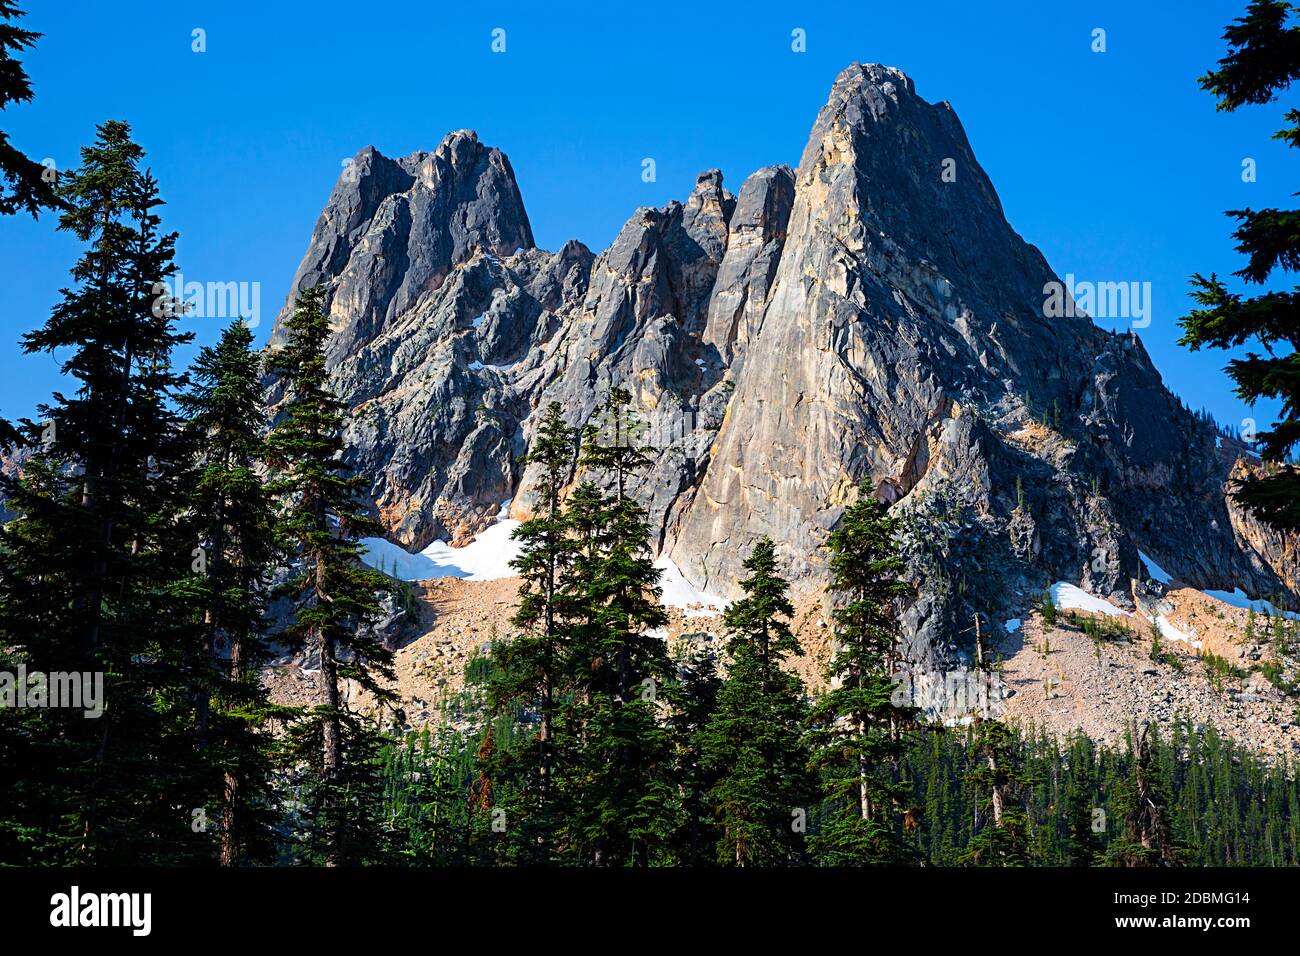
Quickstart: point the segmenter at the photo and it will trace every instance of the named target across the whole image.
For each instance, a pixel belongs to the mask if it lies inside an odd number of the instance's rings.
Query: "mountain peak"
[[[471,168],[485,152],[501,152],[493,148],[486,147],[480,142],[477,132],[471,129],[462,129],[449,132],[441,141],[432,155],[459,169]]]
[[[585,424],[613,385],[628,387],[659,455],[634,490],[655,528],[656,544],[697,588],[733,595],[749,548],[761,534],[776,540],[796,590],[826,583],[825,542],[864,479],[918,531],[918,601],[907,610],[908,659],[924,670],[959,666],[970,651],[955,638],[974,616],[1016,618],[1047,583],[1070,580],[1119,603],[1141,571],[1137,553],[1180,555],[1180,574],[1202,585],[1271,593],[1300,577],[1294,553],[1255,532],[1223,492],[1231,458],[1167,391],[1140,344],[1099,330],[1085,317],[1047,318],[1043,288],[1056,278],[1044,258],[1011,228],[952,108],[924,101],[901,69],[854,63],[836,77],[796,171],[780,165],[757,170],[731,195],[718,168],[700,171],[683,201],[635,211],[609,248],[595,256],[576,243],[552,255],[536,248],[508,158],[466,129],[449,133],[433,152],[393,161],[369,151],[327,205],[294,286],[328,284],[335,327],[330,356],[340,395],[362,413],[349,436],[348,462],[367,478],[374,511],[396,541],[420,549],[434,540],[465,541],[490,523],[505,499],[524,517],[536,477],[521,461],[547,404],[558,401],[572,426]]]
[[[448,132],[432,153],[418,151],[398,161],[390,160],[373,147],[367,147],[344,169],[318,222],[271,339],[275,341],[299,289],[325,284],[336,331],[330,346],[332,355],[347,354],[441,283],[454,267],[469,260],[477,249],[502,257],[535,246],[531,227],[509,159],[502,150],[482,144],[473,129]]]
[[[833,87],[838,87],[843,83],[870,84],[883,90],[887,87],[900,87],[915,95],[914,81],[899,68],[876,63],[852,63],[837,75]]]

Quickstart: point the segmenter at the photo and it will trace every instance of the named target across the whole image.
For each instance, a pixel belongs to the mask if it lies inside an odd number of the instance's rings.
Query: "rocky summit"
[[[433,152],[391,159],[368,147],[347,165],[316,225],[292,288],[325,287],[334,330],[330,355],[335,385],[353,411],[347,459],[367,479],[369,500],[392,541],[413,552],[441,539],[460,546],[488,526],[507,500],[516,519],[529,514],[531,477],[519,461],[548,402],[561,402],[571,424],[583,424],[616,384],[632,392],[649,442],[662,450],[635,492],[649,509],[658,547],[699,590],[730,596],[753,541],[770,534],[796,587],[811,594],[825,582],[825,541],[865,478],[903,519],[904,543],[919,595],[906,614],[908,658],[919,671],[960,670],[972,661],[976,619],[993,628],[1023,612],[1052,581],[1069,581],[1128,610],[1153,595],[1138,550],[1189,586],[1267,596],[1295,588],[1296,546],[1238,511],[1226,494],[1235,474],[1258,466],[1245,447],[1194,415],[1165,388],[1137,334],[1105,332],[1073,309],[1058,317],[1044,306],[1056,277],[1042,255],[1011,228],[950,104],[925,102],[902,71],[877,65],[852,65],[837,77],[796,170],[779,164],[755,171],[732,193],[718,170],[702,171],[685,201],[635,211],[609,248],[597,254],[574,240],[553,253],[537,248],[509,159],[468,130],[450,133]]]

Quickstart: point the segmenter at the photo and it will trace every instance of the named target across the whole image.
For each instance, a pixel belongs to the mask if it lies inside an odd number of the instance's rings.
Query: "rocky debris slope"
[[[1201,727],[1210,725],[1245,748],[1271,760],[1300,758],[1300,721],[1296,698],[1279,691],[1264,677],[1262,666],[1275,659],[1264,618],[1257,619],[1255,640],[1247,640],[1246,613],[1190,589],[1174,589],[1157,602],[1169,621],[1202,647],[1163,639],[1161,660],[1153,661],[1150,629],[1142,621],[1129,621],[1129,634],[1097,642],[1062,618],[1050,629],[1034,611],[1012,632],[987,633],[984,645],[996,670],[990,710],[981,709],[981,691],[950,672],[944,686],[953,699],[946,717],[959,723],[976,713],[998,716],[1062,739],[1081,731],[1094,739],[1120,745],[1133,723],[1154,722],[1166,729],[1177,718]],[[407,731],[463,717],[466,666],[496,641],[514,634],[510,619],[517,606],[518,578],[478,581],[447,578],[418,583],[414,618],[395,640],[393,689],[399,701],[380,712],[373,698],[350,681],[344,688],[345,699],[358,708],[375,712],[384,725]],[[825,689],[824,671],[829,653],[829,618],[821,596],[809,594],[797,602],[792,627],[805,653],[789,663],[813,695]],[[311,656],[298,655],[267,668],[264,676],[277,703],[311,706],[317,699],[318,664]],[[725,636],[719,617],[693,617],[668,607],[670,621],[663,634],[672,652],[703,649],[722,659]],[[1203,653],[1219,654],[1235,668],[1216,688],[1205,665]]]
[[[330,352],[336,385],[354,410],[348,459],[369,480],[370,501],[392,540],[414,551],[438,539],[461,545],[490,522],[507,499],[516,519],[529,515],[531,475],[518,463],[546,403],[560,401],[573,425],[584,423],[615,384],[629,388],[659,456],[636,490],[658,531],[657,544],[701,590],[733,595],[741,563],[757,536],[772,535],[798,588],[813,593],[825,580],[824,541],[865,477],[906,517],[905,539],[919,594],[907,615],[908,657],[920,672],[969,667],[974,616],[1015,617],[1050,580],[1069,580],[1123,603],[1140,572],[1139,548],[1196,586],[1272,595],[1297,581],[1295,547],[1237,513],[1224,494],[1233,469],[1246,467],[1242,447],[1196,419],[1167,391],[1137,335],[1103,332],[1084,316],[1047,318],[1045,286],[1057,280],[1042,255],[1013,232],[951,106],[923,101],[901,71],[854,64],[837,77],[797,170],[775,165],[753,173],[733,196],[717,169],[701,173],[685,202],[637,210],[603,253],[571,241],[555,253],[538,250],[507,158],[465,131],[450,134],[435,151],[392,160],[366,149],[348,166],[319,221],[293,286],[325,285],[337,334]]]
[[[1001,713],[1005,717],[1063,738],[1079,731],[1096,740],[1120,744],[1134,723],[1153,722],[1166,730],[1175,719],[1187,719],[1198,727],[1210,725],[1245,748],[1271,760],[1300,758],[1300,718],[1296,698],[1280,691],[1265,678],[1259,666],[1273,657],[1270,647],[1245,640],[1246,613],[1187,589],[1168,594],[1171,622],[1204,646],[1199,650],[1181,641],[1161,641],[1162,660],[1151,660],[1152,638],[1149,628],[1135,628],[1127,639],[1096,642],[1077,628],[1061,625],[1048,629],[1039,614],[1032,614],[1020,629],[991,645],[1002,658],[1001,677],[1006,695]],[[1201,653],[1216,653],[1236,669],[1215,687]]]
[[[417,609],[410,626],[393,635],[395,680],[388,684],[400,701],[381,712],[372,696],[351,681],[345,682],[344,698],[357,708],[379,714],[383,723],[409,729],[439,724],[446,714],[455,712],[458,696],[465,688],[465,668],[473,659],[486,655],[493,641],[509,638],[515,632],[510,620],[518,605],[518,578],[478,581],[444,578],[415,584]],[[828,620],[819,598],[808,598],[798,603],[792,628],[807,653],[792,660],[791,667],[812,691],[822,690],[828,654]],[[662,634],[672,654],[701,651],[722,659],[725,636],[720,617],[691,615],[676,607],[665,607],[669,621]],[[319,663],[311,653],[283,657],[263,672],[273,698],[283,704],[309,706],[316,702]]]

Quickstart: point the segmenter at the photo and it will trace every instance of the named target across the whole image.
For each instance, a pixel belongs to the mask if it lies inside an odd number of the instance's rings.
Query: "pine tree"
[[[1152,752],[1151,729],[1148,725],[1130,735],[1130,758],[1128,775],[1117,788],[1116,805],[1122,816],[1122,833],[1108,846],[1105,858],[1106,865],[1124,867],[1174,866],[1180,863],[1181,850],[1174,837],[1168,816],[1168,792],[1157,774]],[[1214,840],[1213,834],[1207,834],[1207,839]]]
[[[283,636],[319,657],[319,703],[294,733],[301,754],[309,761],[307,858],[330,865],[364,862],[379,856],[383,845],[376,816],[380,806],[379,745],[373,721],[342,703],[341,682],[349,679],[384,703],[393,696],[379,681],[392,676],[391,654],[367,627],[381,611],[375,594],[388,588],[387,577],[361,564],[359,537],[379,530],[356,500],[364,479],[351,473],[341,458],[346,408],[330,389],[325,354],[329,325],[318,287],[300,291],[292,317],[286,322],[287,342],[268,356],[267,370],[287,384],[287,397],[266,443],[266,456],[276,475],[271,488],[285,502],[281,526],[296,550],[296,572],[284,588],[295,604],[294,620]]]
[[[228,327],[215,347],[203,348],[191,371],[191,390],[180,399],[195,453],[190,504],[192,529],[197,545],[194,550],[195,599],[203,611],[203,651],[210,667],[201,669],[196,718],[196,741],[220,776],[215,786],[221,838],[220,861],[224,865],[265,860],[270,856],[274,802],[271,785],[271,738],[267,725],[276,715],[260,678],[260,669],[269,657],[265,615],[272,569],[279,555],[274,504],[259,472],[266,423],[261,401],[259,357],[252,351],[253,332],[240,320]]]
[[[47,324],[23,337],[26,352],[58,352],[78,390],[41,407],[43,424],[24,423],[32,450],[20,479],[6,481],[7,504],[18,517],[3,529],[3,571],[0,576],[0,640],[29,670],[102,677],[106,701],[102,716],[88,721],[77,711],[47,710],[31,730],[18,818],[31,851],[44,863],[182,862],[205,858],[211,844],[202,827],[191,826],[205,801],[193,740],[192,670],[199,640],[183,583],[189,572],[190,548],[180,531],[185,443],[173,402],[183,379],[170,368],[171,351],[191,336],[175,332],[175,311],[162,307],[153,289],[173,272],[174,235],[161,232],[156,181],[139,167],[144,154],[123,122],[106,122],[60,188],[67,206],[59,225],[88,245]]]
[[[811,715],[814,766],[828,773],[826,794],[834,809],[826,828],[812,840],[817,855],[829,865],[857,865],[899,862],[904,856],[900,824],[908,792],[898,778],[897,763],[903,748],[903,733],[914,720],[914,708],[894,702],[895,672],[899,665],[897,605],[911,590],[899,577],[904,567],[895,542],[897,519],[888,516],[868,481],[861,486],[858,501],[847,509],[831,539],[831,589],[840,605],[833,612],[835,649],[827,673],[832,688],[815,703]]]
[[[1065,798],[1068,830],[1068,865],[1075,867],[1087,867],[1095,864],[1100,849],[1100,840],[1094,826],[1096,804],[1093,796],[1091,746],[1087,738],[1080,735],[1071,741],[1068,756],[1068,779]]]
[[[673,863],[686,866],[704,866],[716,860],[717,829],[713,821],[708,795],[721,774],[705,760],[705,747],[710,722],[717,709],[722,684],[715,655],[707,649],[679,650],[676,659],[677,679],[669,688],[671,710],[670,723],[675,752],[674,778],[677,782],[681,808],[680,822],[673,844]]]
[[[951,751],[946,733],[931,733],[928,737],[929,744],[921,771],[916,775],[922,787],[923,810],[922,815],[925,825],[923,836],[927,844],[926,858],[933,865],[944,866],[953,863],[955,833],[960,825],[960,817],[954,820],[953,805],[955,801],[951,769]]]
[[[718,861],[724,865],[749,866],[785,865],[797,861],[802,853],[803,830],[799,822],[805,820],[816,787],[807,768],[808,756],[801,738],[806,714],[802,681],[781,668],[790,655],[801,656],[803,652],[788,623],[794,612],[787,596],[788,584],[777,574],[774,542],[765,537],[759,540],[743,566],[750,575],[739,584],[745,596],[729,606],[723,619],[729,635],[727,648],[730,664],[717,707],[706,731],[704,751],[706,765],[720,775],[708,794],[722,835],[718,845]]]
[[[1203,347],[1226,349],[1256,343],[1267,355],[1250,352],[1245,358],[1230,360],[1227,371],[1237,385],[1237,394],[1251,405],[1262,398],[1279,400],[1283,417],[1258,435],[1266,465],[1265,475],[1245,478],[1233,494],[1261,520],[1283,530],[1300,530],[1300,472],[1286,460],[1300,438],[1300,323],[1300,292],[1279,290],[1246,297],[1230,291],[1214,273],[1207,278],[1199,273],[1192,277],[1193,299],[1200,306],[1179,321],[1185,333],[1180,343],[1195,351]],[[1252,0],[1244,14],[1223,33],[1230,49],[1214,69],[1200,79],[1201,87],[1217,97],[1220,111],[1234,111],[1243,106],[1270,103],[1300,75],[1300,25],[1291,22],[1294,6],[1284,0]],[[1291,274],[1300,266],[1300,210],[1237,209],[1226,213],[1237,220],[1237,250],[1249,259],[1234,275],[1248,284],[1263,285],[1277,268]],[[1292,109],[1285,113],[1286,126],[1273,137],[1300,148],[1300,110]]]
[[[562,495],[573,468],[576,448],[574,430],[566,424],[560,404],[550,403],[525,461],[540,467],[537,513],[514,531],[513,538],[521,543],[520,553],[511,565],[521,575],[520,604],[511,622],[521,630],[512,640],[493,644],[494,665],[489,672],[494,676],[488,685],[489,712],[497,716],[526,712],[536,716],[539,728],[521,753],[513,754],[509,766],[516,786],[525,794],[515,835],[525,854],[523,861],[547,859],[550,839],[558,824],[563,788],[554,784],[556,767],[558,696],[568,690],[563,671],[569,651],[569,626],[572,614],[565,588],[576,549],[562,505]]]
[[[583,765],[581,782],[574,781],[582,796],[570,825],[575,847],[598,865],[647,865],[663,853],[676,827],[671,737],[660,717],[660,694],[674,674],[661,633],[668,617],[659,604],[658,570],[653,565],[646,511],[629,495],[629,483],[650,460],[649,450],[637,444],[638,427],[627,391],[615,387],[595,422],[584,429],[580,465],[603,475],[613,487],[607,494],[591,481],[583,481],[570,498],[568,513],[578,545],[568,586],[574,602],[574,642],[569,667],[577,682],[573,718]]]
[[[976,810],[978,821],[975,834],[959,859],[961,863],[979,866],[1024,866],[1029,862],[1027,816],[1018,799],[1026,781],[1021,765],[1020,741],[1002,721],[977,719],[973,725],[970,750],[972,763],[968,778],[972,787],[985,797]]]
[[[10,215],[24,210],[35,217],[41,209],[62,209],[63,203],[56,191],[51,172],[22,153],[10,143],[7,134],[0,130],[0,177],[6,186],[0,190],[0,215]],[[42,34],[24,29],[16,24],[26,14],[11,0],[0,0],[0,53],[0,110],[7,109],[11,103],[29,103],[33,96],[29,78],[16,54],[32,49]]]

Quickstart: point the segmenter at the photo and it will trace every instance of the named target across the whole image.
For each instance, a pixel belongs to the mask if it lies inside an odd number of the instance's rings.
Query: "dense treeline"
[[[1137,758],[1130,739],[1115,747],[1100,746],[1082,735],[1064,742],[1043,736],[1024,737],[1010,728],[1007,754],[1016,764],[1017,790],[1009,800],[1022,814],[1023,826],[1003,855],[981,854],[980,834],[989,832],[990,796],[979,770],[988,765],[979,748],[977,728],[932,726],[909,738],[900,765],[908,806],[900,821],[899,843],[912,865],[1124,866],[1158,863],[1130,834]],[[1206,726],[1198,732],[1179,721],[1165,737],[1150,736],[1149,747],[1154,785],[1167,812],[1169,866],[1292,866],[1300,864],[1300,785],[1291,766],[1268,765]],[[384,750],[385,817],[394,834],[395,861],[429,865],[493,865],[511,857],[512,830],[493,831],[491,814],[475,810],[469,796],[480,774],[478,757],[486,731],[458,731],[426,729],[391,742]],[[674,859],[702,865],[726,863],[716,851],[730,847],[721,824],[707,815],[694,831],[682,830]],[[528,729],[505,721],[492,728],[495,741],[512,740]],[[820,833],[827,815],[814,803],[809,812],[809,835]],[[787,862],[813,864],[827,860],[804,852]]]
[[[543,467],[537,516],[517,532],[526,545],[517,565],[525,578],[515,628],[467,667],[467,686],[439,731],[424,730],[384,749],[385,817],[394,853],[412,863],[448,865],[568,864],[752,865],[1129,866],[1295,864],[1300,815],[1300,786],[1288,765],[1269,766],[1205,728],[1178,722],[1166,738],[1154,727],[1134,727],[1123,747],[1102,747],[1082,735],[1063,743],[1045,736],[1022,737],[1018,730],[976,712],[959,728],[923,720],[897,694],[898,611],[909,596],[897,550],[898,528],[866,486],[830,538],[834,628],[828,692],[814,699],[784,664],[804,652],[788,626],[792,612],[772,541],[759,540],[744,565],[748,575],[722,620],[728,639],[721,659],[681,650],[661,686],[652,677],[633,682],[640,695],[601,697],[590,678],[623,658],[631,631],[588,626],[608,612],[620,626],[642,614],[644,631],[662,620],[650,607],[616,597],[628,583],[653,594],[640,511],[628,518],[631,545],[589,531],[612,526],[624,474],[580,482],[565,504],[562,493],[571,461],[643,462],[626,394],[614,390],[603,426],[574,433],[556,405],[547,410],[531,456]],[[603,820],[602,843],[589,842],[575,823]],[[617,711],[635,696],[640,719],[587,716]],[[631,728],[610,744],[602,740],[606,725]],[[636,754],[634,766],[609,767],[627,753]]]
[[[1025,815],[1024,854],[1030,864],[1070,866],[1093,865],[1130,865],[1156,861],[1160,849],[1168,850],[1168,863],[1180,865],[1296,865],[1300,859],[1300,790],[1292,767],[1267,764],[1205,726],[1198,731],[1180,719],[1161,737],[1152,726],[1145,739],[1130,734],[1120,747],[1100,746],[1081,734],[1065,742],[1045,736],[1012,736],[1016,783],[1013,799]],[[935,865],[959,864],[977,835],[984,791],[971,787],[972,729],[937,730],[913,743],[905,764],[916,808],[920,808],[918,843],[923,859]],[[1138,780],[1145,774],[1149,791],[1164,815],[1165,846],[1150,854],[1133,838]]]
[[[22,338],[25,351],[56,354],[73,388],[39,407],[41,419],[4,427],[20,465],[0,478],[8,519],[0,530],[0,759],[12,773],[0,799],[0,863],[251,863],[283,858],[326,864],[363,862],[383,855],[375,717],[354,712],[340,692],[348,680],[384,698],[389,654],[367,627],[392,581],[361,563],[357,538],[373,528],[355,499],[360,481],[340,461],[346,410],[328,388],[324,346],[330,329],[317,290],[301,292],[283,344],[263,358],[252,351],[252,332],[238,320],[183,373],[172,357],[193,335],[178,329],[187,309],[169,291],[176,235],[162,230],[158,188],[126,123],[102,124],[78,167],[60,175],[53,195],[60,226],[84,245],[47,323]],[[321,669],[319,703],[311,708],[283,708],[269,701],[260,672],[273,649],[310,653]],[[268,419],[262,383],[269,374],[283,389],[273,419]],[[271,633],[268,608],[276,597],[290,609]]]

